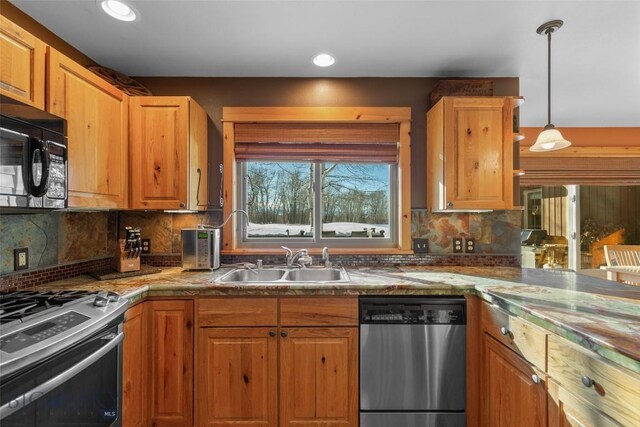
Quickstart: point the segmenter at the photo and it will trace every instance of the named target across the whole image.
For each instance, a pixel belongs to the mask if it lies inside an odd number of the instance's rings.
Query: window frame
[[[350,123],[356,125],[360,123],[395,123],[399,124],[398,161],[396,165],[397,185],[394,209],[389,221],[393,221],[395,216],[396,239],[392,247],[371,247],[371,238],[353,238],[354,245],[344,246],[332,244],[332,239],[323,239],[329,247],[335,247],[334,253],[363,254],[379,254],[412,253],[411,244],[411,209],[410,198],[411,194],[410,149],[411,107],[223,107],[223,180],[222,184],[223,218],[227,218],[233,210],[240,209],[240,200],[237,188],[243,183],[238,181],[239,177],[238,169],[240,166],[235,157],[234,124],[239,123]],[[292,242],[289,239],[269,242],[273,246],[252,247],[243,242],[238,231],[238,225],[244,221],[243,216],[237,215],[223,227],[222,250],[223,254],[258,254],[281,253],[280,244]],[[355,240],[362,240],[363,245],[356,245]],[[315,247],[311,252],[320,251]]]
[[[261,249],[269,249],[284,244],[292,248],[321,248],[325,246],[332,248],[364,248],[371,247],[374,241],[376,248],[392,248],[397,245],[398,233],[397,208],[396,210],[399,186],[397,168],[397,164],[389,164],[389,237],[382,238],[352,237],[322,237],[322,225],[323,209],[321,187],[321,171],[319,165],[329,163],[325,161],[307,161],[314,165],[312,178],[314,194],[313,223],[314,237],[290,237],[284,238],[270,237],[249,239],[246,232],[246,223],[241,221],[235,223],[234,232],[243,248]],[[247,161],[237,162],[237,179],[239,183],[236,187],[236,197],[239,202],[238,207],[248,212],[246,208],[247,182]],[[274,163],[272,160],[264,162]]]

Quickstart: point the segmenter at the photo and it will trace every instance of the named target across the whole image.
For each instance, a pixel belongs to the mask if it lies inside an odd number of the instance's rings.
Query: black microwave
[[[67,153],[66,120],[7,97],[0,95],[0,208],[45,208],[54,209],[67,207],[68,176]]]

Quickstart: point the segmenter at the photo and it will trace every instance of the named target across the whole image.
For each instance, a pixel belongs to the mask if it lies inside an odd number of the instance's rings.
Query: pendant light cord
[[[548,125],[552,124],[551,123],[551,35],[553,31],[551,28],[547,33],[548,39]]]

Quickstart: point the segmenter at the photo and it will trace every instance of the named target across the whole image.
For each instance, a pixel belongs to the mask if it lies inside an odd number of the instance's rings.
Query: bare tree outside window
[[[312,238],[321,231],[323,238],[367,238],[390,239],[390,166],[385,164],[294,162],[271,162],[249,161],[246,165],[246,178],[245,202],[250,220],[247,236],[251,238]],[[317,230],[313,220],[318,209],[321,223]],[[318,183],[314,182],[314,175],[320,178]]]

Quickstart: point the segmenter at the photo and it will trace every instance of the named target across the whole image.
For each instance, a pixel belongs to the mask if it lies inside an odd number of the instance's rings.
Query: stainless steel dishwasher
[[[466,304],[464,298],[392,297],[362,297],[360,301],[360,427],[466,427]]]

